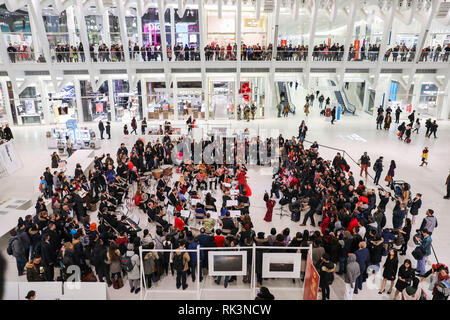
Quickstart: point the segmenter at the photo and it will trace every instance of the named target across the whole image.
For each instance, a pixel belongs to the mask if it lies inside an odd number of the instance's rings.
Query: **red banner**
[[[358,60],[359,58],[360,40],[359,42],[359,40],[355,40],[354,44],[355,54],[355,60]]]
[[[331,48],[331,38],[328,38],[328,48]]]
[[[406,112],[411,113],[412,111],[412,104],[409,104],[406,108]]]
[[[103,103],[97,103],[96,106],[96,112],[98,113],[102,113],[103,111]]]
[[[287,40],[281,40],[281,45],[282,47],[286,47],[287,45]]]
[[[319,287],[319,281],[320,277],[319,274],[314,266],[309,253],[308,252],[307,257],[306,265],[305,280],[303,296],[303,300],[317,300],[318,291]]]

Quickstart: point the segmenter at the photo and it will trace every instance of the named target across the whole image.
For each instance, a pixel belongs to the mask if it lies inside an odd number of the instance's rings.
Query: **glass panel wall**
[[[214,80],[209,82],[209,114],[209,118],[216,119],[234,119],[234,81],[218,81]]]
[[[0,124],[7,122],[6,104],[5,102],[7,98],[8,93],[7,92],[7,88],[3,88],[0,82]]]
[[[207,44],[215,46],[219,45],[220,49],[225,50],[228,45],[232,46],[236,41],[236,11],[222,11],[222,19],[219,19],[217,10],[213,11],[207,11]]]
[[[36,87],[26,87],[19,95],[19,99],[13,99],[13,104],[15,105],[18,117],[18,125],[27,124],[45,124],[44,118],[42,102],[40,95],[39,96],[37,92]]]
[[[89,81],[85,80],[80,80],[80,84],[84,121],[111,121],[111,117],[110,104],[108,94],[108,81],[104,81],[100,87],[99,87],[98,91],[94,92],[91,85]]]
[[[161,27],[159,21],[159,11],[155,8],[149,8],[146,12],[142,17],[142,25],[143,43],[143,47],[141,47],[141,52],[140,59],[147,61],[162,61],[162,52],[161,45],[162,47],[161,36]],[[166,37],[167,45],[171,47],[170,34],[170,12],[168,8],[165,13],[166,25]]]
[[[130,90],[129,84],[128,80],[117,79],[119,80],[113,80],[113,89],[114,95],[115,111],[116,121],[129,124],[134,116],[137,121],[141,119],[142,110],[142,106],[141,97],[137,89],[139,86],[133,90]]]
[[[68,120],[78,118],[77,111],[75,89],[73,83],[62,88],[60,92],[54,93],[49,93],[48,102],[50,114],[52,119],[54,123],[64,123]]]
[[[200,60],[200,37],[199,28],[198,9],[186,9],[183,16],[180,17],[178,9],[175,9],[174,18],[175,16],[175,44],[174,51],[176,56],[176,60]]]
[[[306,60],[309,37],[310,21],[310,16],[303,13],[299,13],[299,17],[296,21],[290,12],[280,12],[280,20],[277,44],[277,60],[286,60],[299,61]]]
[[[21,9],[11,12],[6,9],[5,5],[0,5],[0,28],[7,44],[8,48],[6,48],[10,61],[14,63],[28,61],[34,61],[38,58],[35,53],[32,38],[31,29],[28,11],[25,7]]]

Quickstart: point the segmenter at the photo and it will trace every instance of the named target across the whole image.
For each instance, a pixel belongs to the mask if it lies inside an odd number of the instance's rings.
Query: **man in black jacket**
[[[43,240],[41,246],[41,250],[42,262],[45,268],[45,274],[47,281],[54,281],[54,268],[56,264],[57,259],[57,255],[52,246],[50,243],[50,236],[47,232],[43,237]]]
[[[103,135],[105,128],[103,123],[100,119],[98,126],[100,133],[101,138],[103,141],[104,137],[103,139]]]

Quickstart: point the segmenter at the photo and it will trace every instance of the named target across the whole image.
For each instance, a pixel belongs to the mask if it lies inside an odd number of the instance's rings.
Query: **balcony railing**
[[[92,63],[101,62],[125,62],[125,55],[128,55],[131,61],[142,62],[154,62],[163,61],[163,52],[158,48],[160,50],[132,51],[90,51],[87,57],[84,52],[51,51],[52,63],[84,63],[88,58]],[[257,50],[252,49],[241,51],[241,61],[308,61],[308,50],[277,50],[274,60],[272,49]],[[32,51],[7,52],[10,62],[15,63],[41,63],[46,62],[43,53],[36,53]],[[167,53],[168,61],[200,61],[201,57],[199,48],[187,51],[183,49],[174,51],[168,49]],[[236,50],[224,50],[204,49],[205,61],[236,61],[237,55]],[[312,52],[312,61],[330,61],[339,62],[344,59],[344,51],[335,51],[317,50]],[[347,61],[358,62],[377,62],[380,55],[378,51],[359,51],[361,52],[349,51]],[[387,52],[382,56],[383,62],[414,62],[416,51],[410,51],[408,52]],[[425,52],[420,55],[419,62],[449,62],[450,51],[442,51],[440,52]]]

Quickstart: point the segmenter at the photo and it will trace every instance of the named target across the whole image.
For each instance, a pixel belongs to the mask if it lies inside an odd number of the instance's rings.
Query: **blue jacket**
[[[431,246],[432,242],[431,235],[430,237],[429,235],[425,237],[420,244],[420,245],[425,251],[427,256],[431,255]]]
[[[197,253],[193,252],[188,252],[189,255],[192,263],[196,265],[197,263]],[[199,245],[199,243],[194,241],[190,243],[187,249],[190,250],[196,250]],[[202,262],[204,254],[204,250],[201,250],[200,253],[200,259]]]
[[[362,249],[358,249],[354,254],[356,255],[356,263],[357,261],[360,267],[360,271],[363,272],[366,270],[370,262],[370,254],[368,249],[366,248]]]

